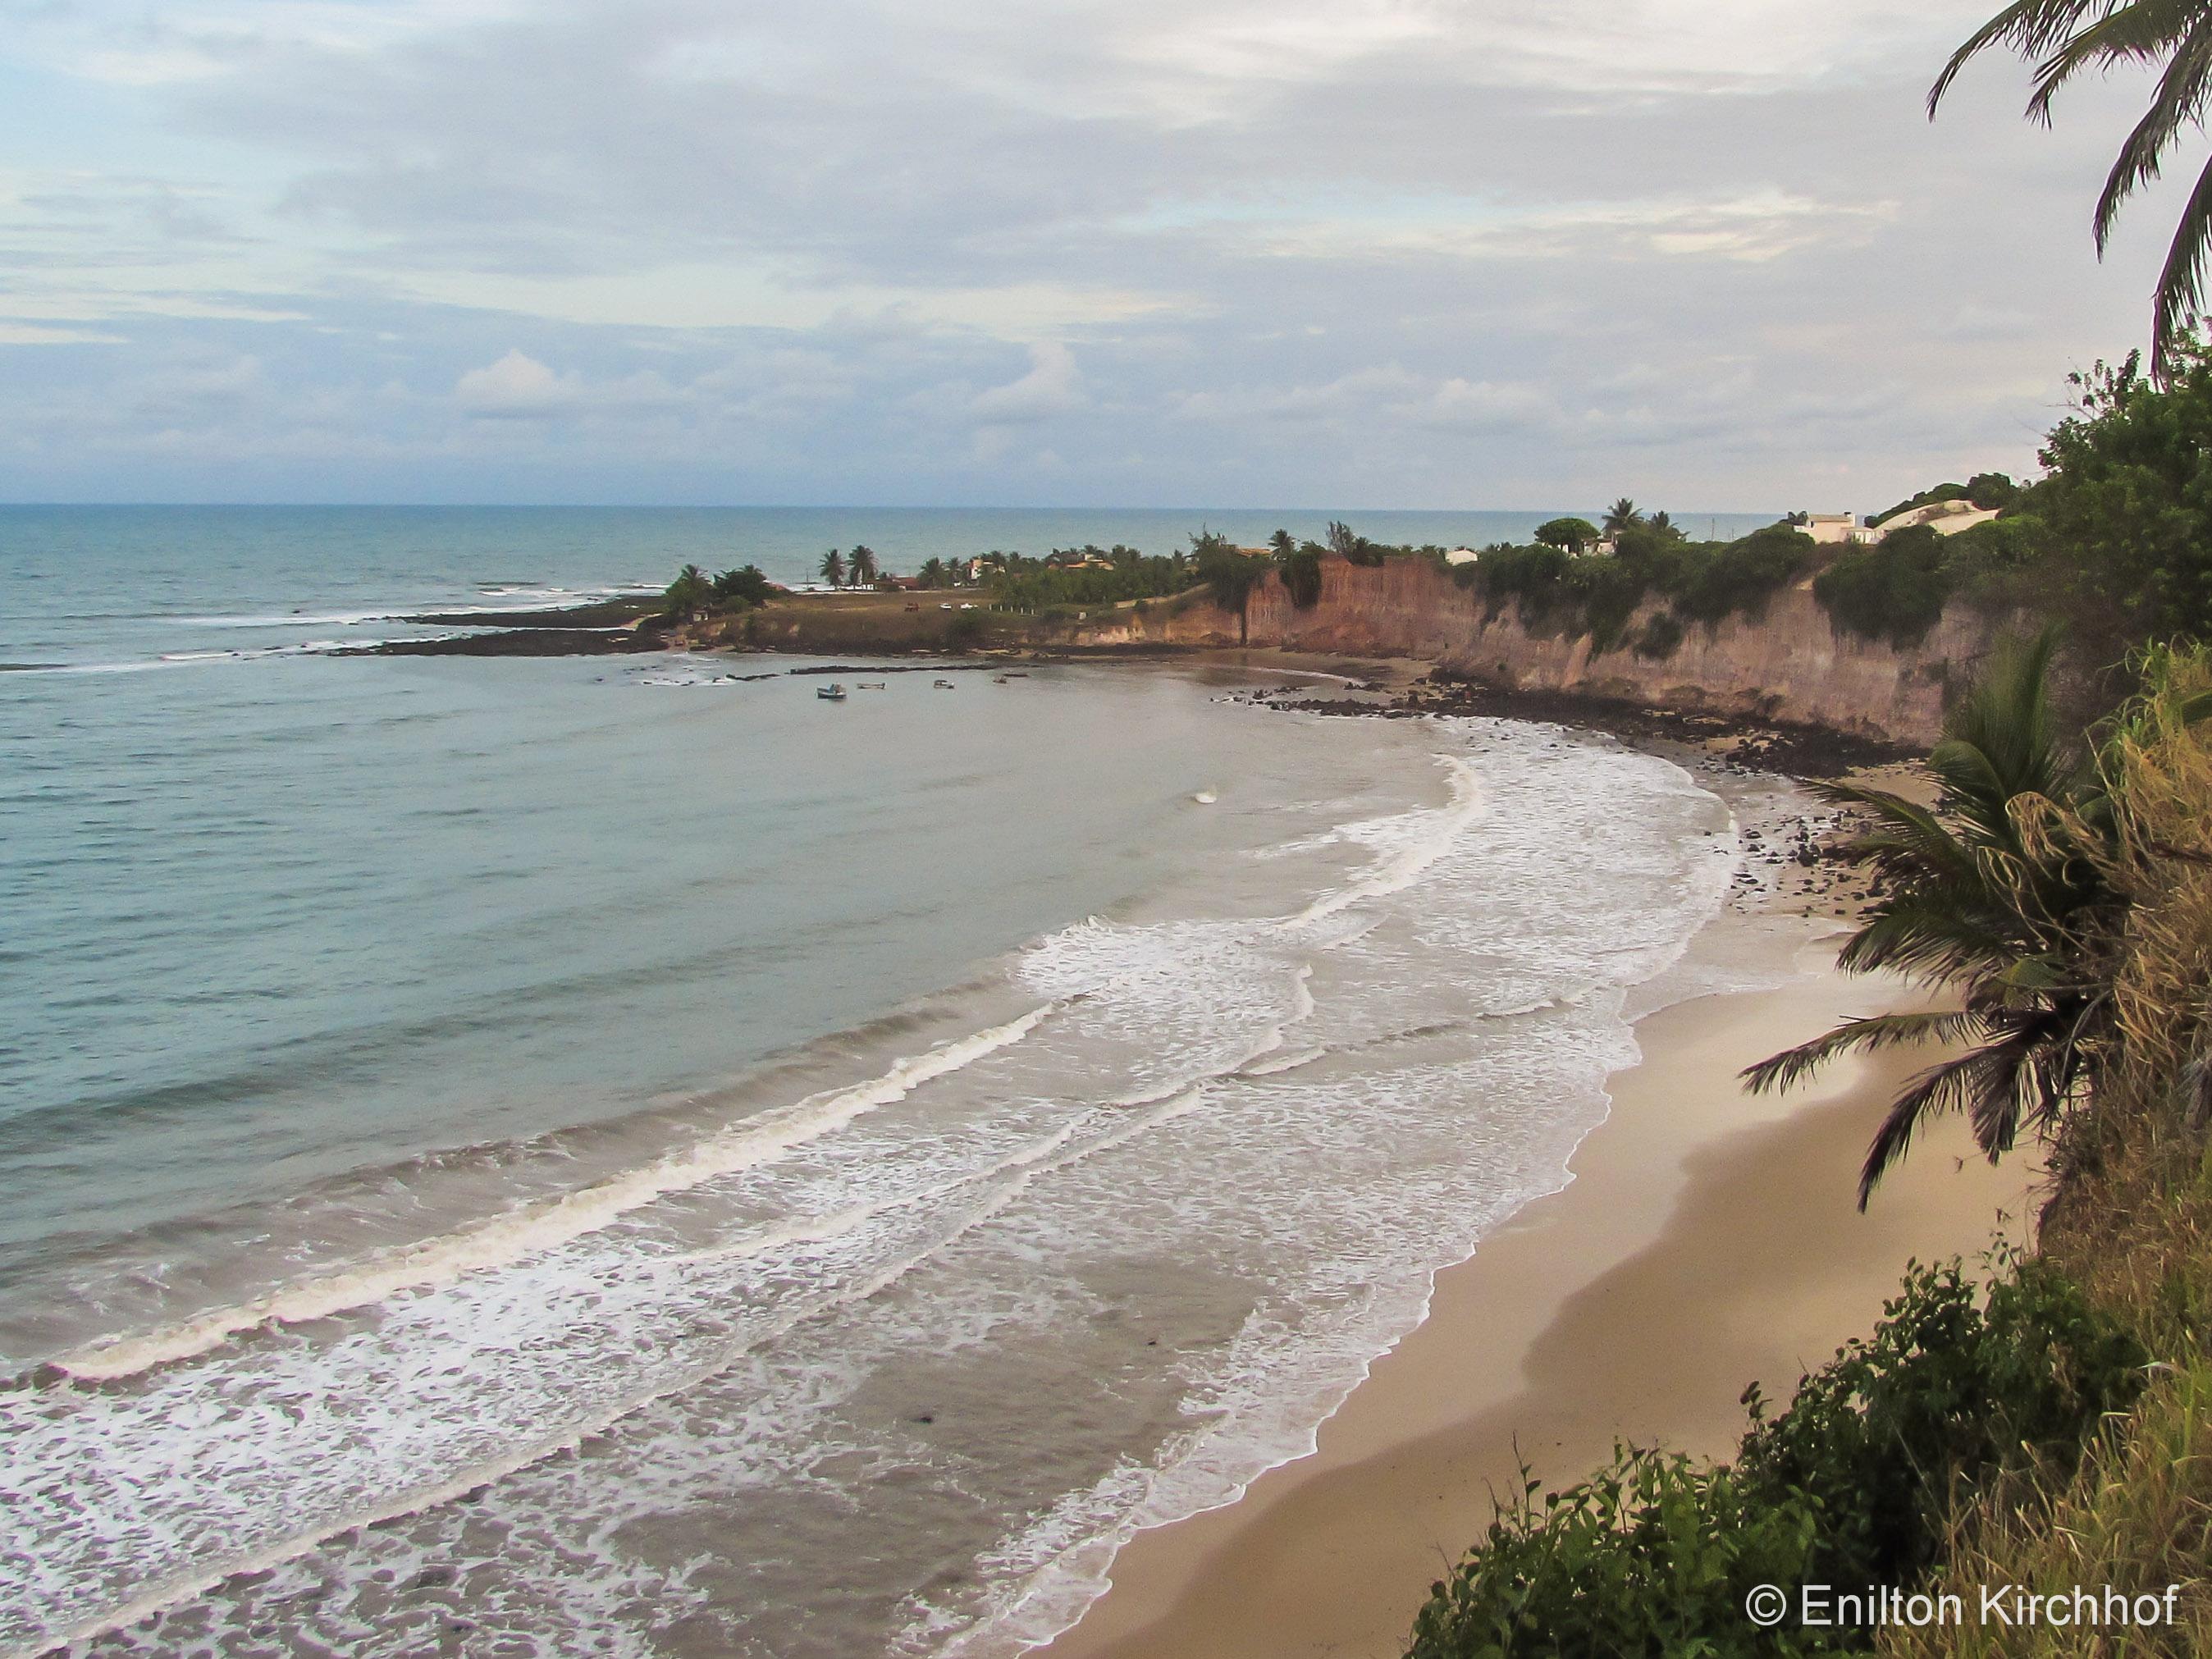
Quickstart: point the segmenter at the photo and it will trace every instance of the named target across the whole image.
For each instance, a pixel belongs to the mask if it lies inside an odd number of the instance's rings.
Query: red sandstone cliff
[[[1955,606],[1919,646],[1903,651],[1837,632],[1806,582],[1774,594],[1759,617],[1734,617],[1711,627],[1692,623],[1674,654],[1660,660],[1639,657],[1626,644],[1594,656],[1589,637],[1564,637],[1524,627],[1514,605],[1486,621],[1485,601],[1426,558],[1394,558],[1376,568],[1325,559],[1319,602],[1302,611],[1272,575],[1251,594],[1244,618],[1206,603],[1156,602],[1141,615],[1121,610],[1109,624],[1077,630],[1083,644],[1248,645],[1425,659],[1448,672],[1502,687],[1571,690],[1668,708],[1744,714],[1904,743],[1930,744],[1938,736],[1947,685],[1963,682],[2000,629],[1993,620]],[[1631,641],[1658,605],[1646,605],[1622,632]]]

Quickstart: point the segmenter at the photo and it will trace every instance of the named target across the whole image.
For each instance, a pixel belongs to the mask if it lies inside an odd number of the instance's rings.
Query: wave
[[[1335,915],[1361,901],[1404,890],[1449,850],[1460,836],[1484,816],[1486,810],[1474,768],[1461,756],[1445,755],[1437,759],[1448,775],[1450,799],[1445,807],[1407,819],[1388,819],[1348,827],[1340,833],[1347,839],[1401,842],[1367,872],[1334,892],[1319,896],[1298,914],[1278,924],[1288,931]]]
[[[786,1152],[1030,1035],[1054,1010],[1048,1006],[897,1062],[880,1076],[860,1085],[820,1093],[723,1132],[685,1151],[579,1191],[529,1206],[473,1229],[416,1244],[307,1283],[287,1285],[244,1304],[215,1310],[160,1332],[88,1345],[55,1358],[55,1369],[87,1382],[114,1381],[206,1352],[234,1336],[261,1327],[323,1318],[556,1247],[604,1227],[630,1211]]]
[[[1058,1627],[1088,1601],[1130,1529],[1231,1498],[1260,1469],[1297,1454],[1375,1357],[1419,1317],[1430,1273],[1562,1173],[1571,1146],[1603,1112],[1602,1073],[1620,1060],[1619,987],[1666,963],[1707,911],[1705,849],[1623,859],[1650,830],[1615,799],[1610,761],[1587,776],[1548,776],[1533,806],[1509,753],[1481,775],[1461,755],[1437,756],[1446,800],[1331,833],[1370,856],[1254,918],[1079,921],[1026,948],[1008,967],[1027,1012],[668,1152],[637,1168],[134,1340],[87,1344],[59,1364],[73,1379],[6,1408],[33,1431],[16,1441],[45,1583],[29,1616],[113,1631],[247,1567],[325,1549],[300,1571],[337,1591],[369,1582],[378,1540],[325,1541],[370,1521],[408,1516],[407,1547],[438,1561],[488,1510],[441,1506],[490,1480],[508,1583],[562,1598],[580,1528],[600,1548],[624,1515],[720,1514],[727,1571],[750,1571],[746,1527],[778,1525],[783,1480],[894,1528],[906,1480],[869,1485],[888,1466],[927,1484],[925,1447],[951,1458],[961,1514],[1004,1521],[965,1589],[915,1609],[930,1642],[964,1628],[979,1652],[1011,1632]],[[1009,1486],[962,1440],[869,1439],[849,1414],[826,1426],[763,1380],[840,1376],[878,1390],[973,1387],[1015,1469],[1027,1436],[1051,1429],[1050,1386],[1005,1389],[987,1369],[1000,1340],[1062,1343],[1054,1360],[1167,1403],[1167,1431],[1112,1468],[1037,1459],[1071,1482],[1042,1496]],[[241,1588],[213,1599],[216,1646],[230,1612],[330,1646],[319,1606]],[[1152,1321],[1193,1320],[1250,1281],[1253,1305],[1148,1352]],[[707,1486],[652,1486],[667,1469],[703,1467],[753,1495],[737,1514]],[[1586,827],[1606,892],[1555,879]],[[757,1401],[786,1442],[730,1429]],[[592,1436],[589,1456],[545,1464]]]

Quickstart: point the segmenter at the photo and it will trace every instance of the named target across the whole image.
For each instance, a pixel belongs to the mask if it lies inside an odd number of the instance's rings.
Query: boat
[[[848,694],[842,684],[834,683],[817,688],[817,699],[837,701],[846,700]]]
[[[955,689],[953,682],[947,678],[939,678],[933,681],[933,688],[948,690]]]
[[[887,682],[862,682],[857,684],[857,689],[862,690],[884,690],[887,689]]]

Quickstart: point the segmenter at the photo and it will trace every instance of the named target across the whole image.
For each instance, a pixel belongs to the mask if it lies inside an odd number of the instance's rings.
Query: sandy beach
[[[1613,1114],[1576,1153],[1571,1186],[1532,1205],[1437,1282],[1429,1319],[1386,1356],[1320,1433],[1316,1455],[1269,1472],[1234,1504],[1139,1535],[1114,1563],[1111,1590],[1048,1650],[1057,1659],[1285,1659],[1285,1656],[1395,1656],[1427,1588],[1492,1518],[1491,1492],[1509,1490],[1522,1462],[1547,1485],[1569,1484],[1604,1460],[1616,1437],[1724,1455],[1743,1429],[1740,1395],[1753,1379],[1785,1400],[1801,1370],[1872,1325],[1910,1260],[1975,1255],[2028,1211],[2033,1171],[2021,1159],[1992,1170],[1952,1121],[1925,1139],[1862,1216],[1853,1206],[1856,1161],[1896,1083],[1922,1061],[1913,1054],[1838,1065],[1820,1085],[1779,1101],[1747,1098],[1734,1082],[1740,1067],[1852,1015],[1905,1004],[1901,987],[1844,977],[1832,969],[1834,921],[1767,917],[1717,922],[1699,948],[1724,954],[1752,928],[1797,927],[1796,978],[1779,989],[1698,997],[1650,1013],[1637,1027],[1642,1061],[1612,1079]]]

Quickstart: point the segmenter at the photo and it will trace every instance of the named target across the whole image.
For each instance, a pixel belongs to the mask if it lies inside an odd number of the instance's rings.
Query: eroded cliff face
[[[1311,609],[1297,610],[1273,576],[1253,591],[1243,618],[1206,603],[1158,604],[1077,634],[1082,644],[1258,645],[1370,656],[1406,656],[1432,661],[1445,672],[1496,686],[1572,691],[1673,709],[1734,714],[1820,726],[1886,741],[1928,745],[1938,738],[1948,686],[1965,682],[2002,629],[1991,619],[1955,606],[1923,642],[1908,651],[1838,633],[1806,581],[1773,594],[1759,616],[1735,616],[1711,627],[1690,623],[1677,650],[1661,660],[1640,657],[1625,643],[1600,655],[1588,636],[1564,636],[1524,625],[1515,605],[1487,617],[1485,601],[1426,558],[1395,558],[1376,568],[1324,560],[1321,598]],[[1632,641],[1659,605],[1646,605],[1622,632]]]

